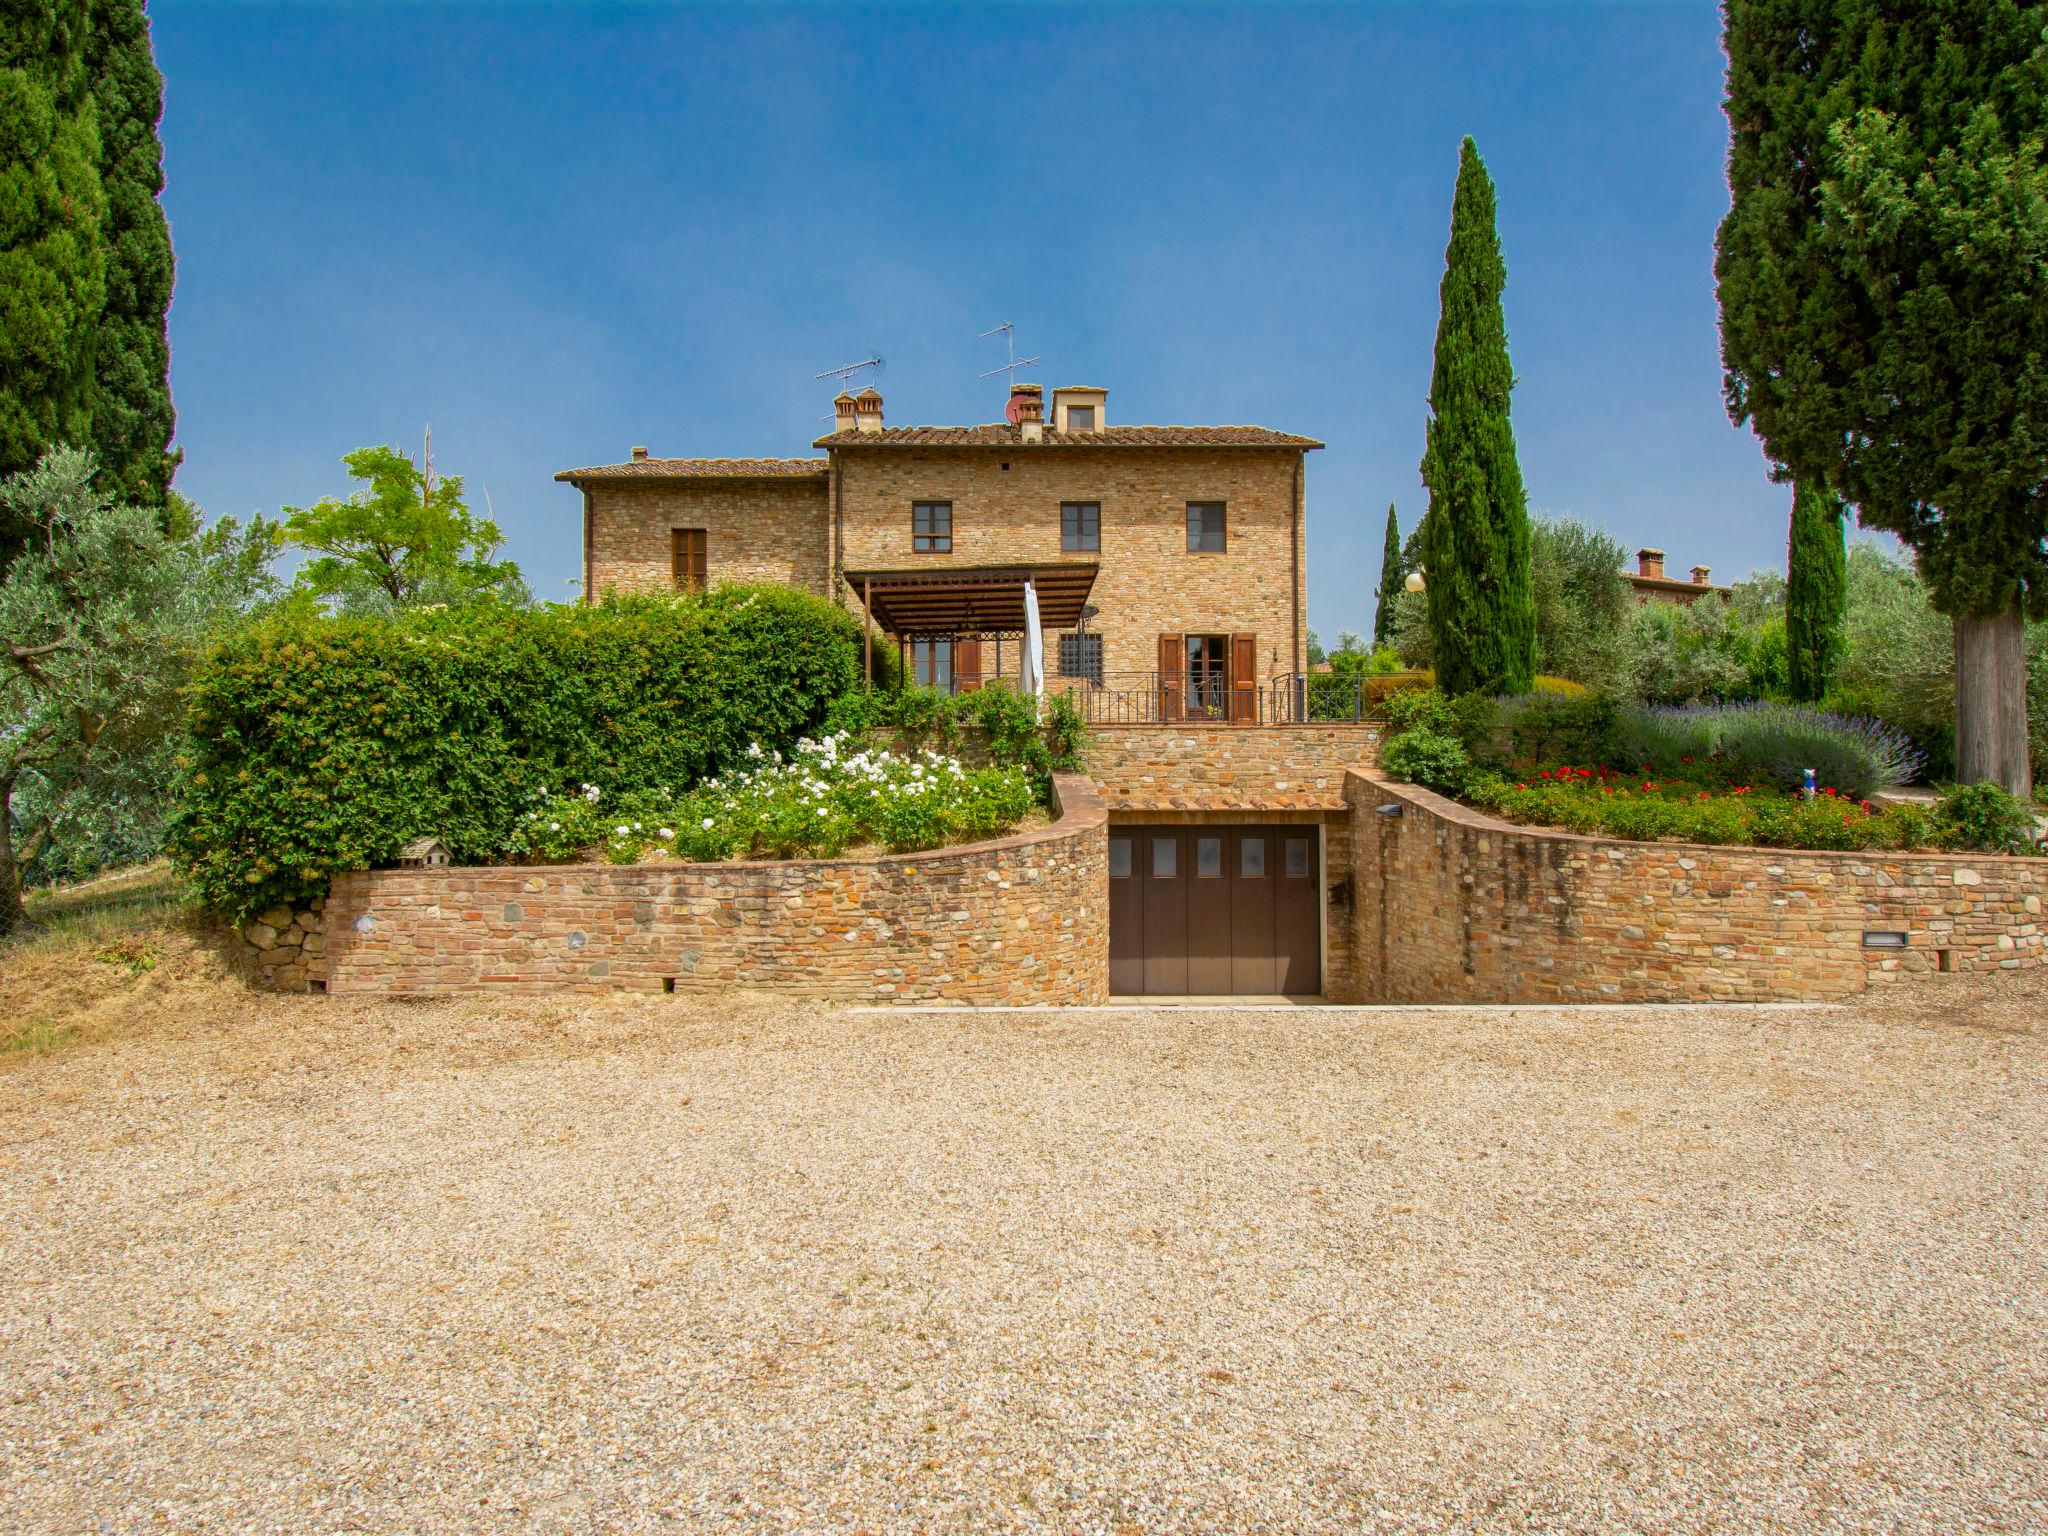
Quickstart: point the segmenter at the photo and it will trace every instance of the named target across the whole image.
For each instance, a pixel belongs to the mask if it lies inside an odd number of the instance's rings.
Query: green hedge
[[[436,835],[465,863],[501,857],[513,843],[513,826],[537,796],[589,780],[619,793],[668,787],[679,793],[738,762],[752,742],[782,751],[823,721],[831,705],[862,680],[859,621],[825,600],[785,587],[722,587],[698,596],[616,599],[599,606],[419,613],[399,620],[278,618],[227,639],[203,662],[189,691],[189,733],[170,839],[171,854],[210,906],[236,918],[321,895],[333,873],[389,863],[411,838]]]

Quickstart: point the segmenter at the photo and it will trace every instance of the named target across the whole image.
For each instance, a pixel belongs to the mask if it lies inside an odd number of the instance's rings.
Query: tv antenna
[[[1036,355],[1022,359],[1016,359],[1014,352],[1014,323],[1006,321],[979,334],[977,340],[1001,334],[1005,337],[1007,360],[1005,364],[981,373],[978,377],[984,379],[1000,374],[1008,374],[1010,383],[1015,384],[1015,371],[1020,368],[1026,368],[1041,362],[1043,357]]]
[[[865,370],[873,370],[874,376],[879,376],[884,366],[882,357],[877,354],[858,362],[822,372],[814,376],[815,381],[839,380],[843,388],[847,387]]]

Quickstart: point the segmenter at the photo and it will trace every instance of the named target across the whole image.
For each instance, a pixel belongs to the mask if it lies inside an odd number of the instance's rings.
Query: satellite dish
[[[1013,393],[1005,406],[1005,416],[1009,424],[1015,425],[1020,423],[1022,416],[1022,397]]]

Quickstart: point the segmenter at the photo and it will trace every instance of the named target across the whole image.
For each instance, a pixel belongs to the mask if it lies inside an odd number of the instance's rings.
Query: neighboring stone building
[[[1304,456],[1320,442],[1260,427],[1110,426],[1105,389],[1057,388],[1049,424],[1038,385],[1017,384],[1002,425],[889,428],[876,390],[837,397],[834,431],[816,441],[820,459],[658,459],[635,447],[629,462],[560,472],[584,494],[585,594],[693,588],[722,581],[780,581],[833,597],[872,619],[877,644],[898,649],[916,682],[958,690],[1019,673],[1026,581],[1040,603],[1049,683],[1096,695],[1096,716],[1270,718],[1306,666]]]
[[[1635,573],[1623,573],[1638,603],[1656,600],[1674,602],[1682,606],[1689,606],[1705,594],[1716,594],[1724,603],[1730,600],[1729,586],[1710,584],[1710,567],[1696,565],[1691,568],[1689,582],[1666,577],[1664,569],[1665,552],[1651,547],[1638,550],[1638,567]]]

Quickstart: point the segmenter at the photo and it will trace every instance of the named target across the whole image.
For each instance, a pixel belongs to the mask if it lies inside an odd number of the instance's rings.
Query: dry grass
[[[106,1020],[61,1050],[0,1065],[0,1530],[1052,1532],[1887,1532],[2048,1530],[2048,1027],[2039,980],[1947,978],[1848,1010],[1804,1013],[856,1015],[768,999],[386,1003],[244,993],[204,952],[171,949],[139,976],[112,962],[7,984],[9,1004],[67,983]]]

